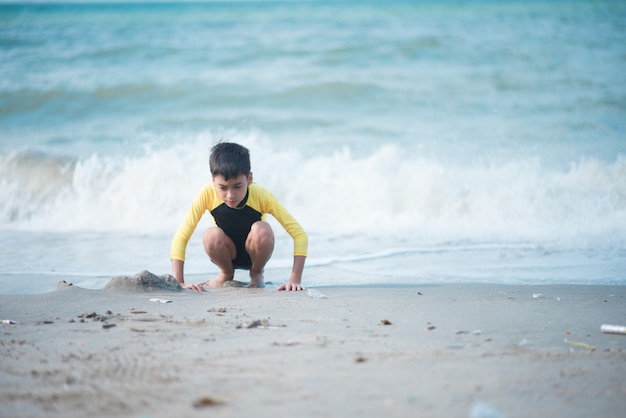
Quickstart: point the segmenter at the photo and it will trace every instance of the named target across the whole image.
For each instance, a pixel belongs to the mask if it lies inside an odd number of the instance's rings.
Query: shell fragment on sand
[[[604,333],[613,334],[626,335],[626,326],[621,325],[603,324],[601,327],[601,331]]]
[[[327,299],[328,297],[317,290],[312,288],[308,288],[307,290],[307,294],[310,298],[317,299]]]
[[[173,301],[171,300],[159,298],[152,298],[148,300],[151,302],[156,302],[164,304],[166,303],[170,303]]]

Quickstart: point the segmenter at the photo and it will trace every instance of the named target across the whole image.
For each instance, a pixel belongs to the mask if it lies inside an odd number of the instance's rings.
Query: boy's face
[[[223,176],[220,175],[213,177],[213,183],[220,199],[224,201],[226,205],[232,208],[237,207],[246,196],[248,185],[252,183],[252,172],[247,176],[242,174],[234,178],[230,178],[229,180],[225,180]]]

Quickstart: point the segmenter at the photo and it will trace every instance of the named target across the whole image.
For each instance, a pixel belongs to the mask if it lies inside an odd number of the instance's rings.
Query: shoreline
[[[554,282],[521,280],[508,282],[439,279],[430,279],[426,278],[420,281],[404,276],[388,277],[375,274],[363,274],[355,272],[341,271],[341,274],[349,277],[348,281],[330,284],[326,281],[320,282],[317,278],[337,275],[335,268],[307,268],[307,277],[303,284],[308,287],[330,289],[336,288],[375,289],[398,288],[416,288],[446,286],[490,286],[534,287],[543,288],[555,286],[592,287],[626,287],[626,282],[620,281],[582,282],[578,281],[566,282]],[[0,296],[17,295],[40,295],[55,292],[59,282],[64,281],[70,282],[79,287],[90,290],[102,290],[107,283],[115,277],[109,274],[102,274],[90,276],[78,273],[73,274],[52,272],[48,273],[0,273]],[[186,275],[188,282],[201,283],[212,278],[219,273],[215,271],[206,273],[194,273]],[[267,276],[283,278],[289,275],[289,269],[274,269]],[[266,278],[266,289],[277,288],[283,281]],[[248,277],[240,271],[234,280],[247,283]],[[358,283],[356,277],[365,278],[365,282]],[[24,283],[29,283],[26,289]]]
[[[277,292],[275,288],[255,289],[229,288],[213,289],[205,294],[189,292],[121,292],[68,287],[44,294],[0,295],[0,319],[12,319],[16,324],[3,324],[0,340],[0,416],[44,417],[102,417],[231,416],[428,416],[515,417],[555,415],[573,417],[599,416],[618,417],[626,406],[626,336],[602,333],[600,326],[606,323],[624,324],[626,287],[605,285],[561,285],[427,284],[421,285],[378,287],[343,286],[317,287],[327,298],[310,298],[306,292]],[[165,304],[151,299],[170,300]]]

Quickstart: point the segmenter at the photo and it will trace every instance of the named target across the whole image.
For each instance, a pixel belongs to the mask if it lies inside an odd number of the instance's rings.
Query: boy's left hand
[[[306,290],[306,288],[300,284],[298,284],[289,282],[281,285],[277,290],[280,291],[293,291]]]

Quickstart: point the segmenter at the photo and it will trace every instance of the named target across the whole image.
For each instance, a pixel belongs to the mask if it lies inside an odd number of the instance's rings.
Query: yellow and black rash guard
[[[214,224],[222,229],[235,243],[239,249],[239,243],[244,243],[253,223],[260,220],[265,220],[266,214],[272,214],[294,240],[294,256],[307,256],[308,238],[305,232],[292,215],[283,207],[272,193],[255,183],[250,184],[245,198],[237,208],[230,208],[220,199],[214,185],[209,183],[200,190],[194,199],[183,221],[180,225],[171,243],[171,258],[184,261],[188,241],[195,230],[201,218],[208,210],[213,218]]]

